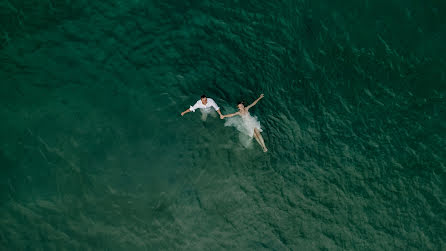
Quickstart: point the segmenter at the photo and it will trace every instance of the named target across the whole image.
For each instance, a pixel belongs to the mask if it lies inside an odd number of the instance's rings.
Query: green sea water
[[[0,250],[446,250],[446,2],[437,0],[355,0],[232,1],[60,0],[0,0]],[[266,95],[251,111],[261,123],[268,152],[264,153],[254,139],[248,146],[234,127],[225,126],[222,119],[210,117],[202,122],[200,112],[179,116],[204,93],[216,101],[224,114],[236,111],[237,100],[251,102],[262,93]]]

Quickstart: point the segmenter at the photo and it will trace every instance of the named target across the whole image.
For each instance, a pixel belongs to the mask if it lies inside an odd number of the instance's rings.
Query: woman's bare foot
[[[265,146],[263,149],[263,152],[267,152],[268,150]]]

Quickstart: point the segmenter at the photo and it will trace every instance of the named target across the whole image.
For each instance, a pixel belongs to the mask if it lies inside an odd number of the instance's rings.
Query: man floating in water
[[[248,110],[252,107],[257,104],[258,101],[264,97],[262,93],[259,98],[255,100],[251,105],[245,106],[243,101],[239,102],[237,106],[240,111],[230,114],[220,116],[221,119],[228,117],[232,117],[238,115],[242,118],[242,125],[236,124],[234,125],[242,132],[246,134],[252,138],[253,135],[262,148],[264,152],[267,152],[268,150],[265,145],[262,135],[259,133],[263,131],[262,130],[259,122],[256,117],[251,116]]]
[[[188,109],[181,113],[181,116],[183,116],[187,113],[191,112],[195,112],[195,110],[199,108],[201,110],[202,114],[202,120],[205,121],[209,113],[213,114],[212,113],[211,107],[215,109],[220,116],[220,118],[223,118],[223,116],[220,110],[220,109],[214,100],[210,98],[208,98],[204,95],[202,95],[200,100],[199,100],[192,106]]]

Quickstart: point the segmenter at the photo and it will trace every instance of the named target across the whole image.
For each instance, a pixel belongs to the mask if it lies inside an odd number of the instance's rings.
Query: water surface
[[[446,5],[441,1],[198,1],[65,1],[4,1],[0,5],[1,14],[0,85],[0,246],[2,250],[52,249],[169,250],[187,249],[290,250],[326,249],[371,250],[387,249],[422,250],[442,250],[446,249],[445,84]],[[214,99],[225,113],[234,112],[238,100],[254,101],[262,92],[266,95],[251,111],[260,121],[269,152],[265,155],[255,141],[246,148],[236,128],[224,126],[224,121],[210,116],[204,123],[197,112],[181,117],[179,113],[196,102],[203,93]]]

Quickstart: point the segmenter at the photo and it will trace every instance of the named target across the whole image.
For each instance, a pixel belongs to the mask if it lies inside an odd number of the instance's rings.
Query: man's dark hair
[[[203,94],[201,97],[201,99],[206,98],[207,98],[206,95]]]
[[[238,105],[240,104],[245,105],[245,103],[242,99],[242,101],[240,101],[239,100]]]

